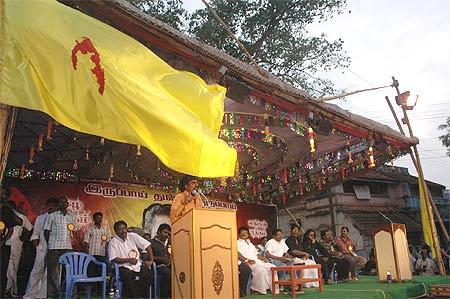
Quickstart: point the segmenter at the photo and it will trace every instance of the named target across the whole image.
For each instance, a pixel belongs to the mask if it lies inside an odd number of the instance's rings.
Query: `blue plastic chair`
[[[106,264],[98,261],[91,255],[85,253],[79,252],[69,252],[62,255],[59,259],[59,263],[65,266],[66,272],[65,287],[66,299],[68,299],[72,297],[73,286],[77,283],[87,283],[102,282],[102,298],[106,298]],[[88,277],[87,275],[88,267],[91,262],[102,267],[102,272],[101,276],[97,277]],[[90,298],[91,292],[91,288],[88,284],[88,298]]]
[[[151,299],[153,294],[154,294],[153,298],[155,299],[159,299],[159,287],[157,273],[156,267],[156,263],[154,261],[151,266],[151,269],[153,273],[153,281],[152,285],[150,289],[150,297]],[[123,282],[121,281],[120,276],[119,266],[117,263],[111,262],[114,266],[115,275],[115,286],[117,291],[118,289],[120,296],[122,296],[123,288]]]

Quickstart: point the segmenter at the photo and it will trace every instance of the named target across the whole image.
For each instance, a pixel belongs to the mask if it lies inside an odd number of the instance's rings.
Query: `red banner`
[[[15,180],[11,182],[13,187],[17,188],[32,207],[22,212],[29,215],[34,214],[38,215],[45,212],[45,202],[50,197],[66,197],[69,202],[68,212],[77,214],[78,231],[75,235],[73,242],[74,249],[81,250],[84,233],[92,223],[92,215],[96,212],[102,212],[104,225],[108,225],[113,233],[112,225],[115,221],[124,220],[128,226],[139,233],[150,232],[153,238],[160,223],[170,223],[169,214],[174,194],[166,193],[161,191],[150,189],[142,185],[127,185],[123,184],[91,182],[81,183],[61,183],[38,181]],[[237,206],[237,226],[248,226],[253,240],[257,245],[261,238],[268,235],[276,225],[276,212],[275,207],[240,203]]]

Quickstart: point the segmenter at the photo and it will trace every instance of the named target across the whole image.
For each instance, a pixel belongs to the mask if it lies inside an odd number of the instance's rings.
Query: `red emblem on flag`
[[[100,55],[90,39],[84,36],[81,42],[75,41],[76,43],[71,52],[71,59],[73,67],[76,71],[78,59],[77,56],[78,52],[85,54],[91,53],[91,60],[95,66],[90,71],[96,76],[99,87],[98,90],[101,95],[103,94],[105,87],[105,75],[104,70],[101,66]]]

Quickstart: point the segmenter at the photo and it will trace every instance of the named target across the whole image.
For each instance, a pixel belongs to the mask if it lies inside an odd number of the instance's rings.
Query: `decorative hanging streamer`
[[[369,150],[369,167],[372,168],[376,166],[375,163],[373,153],[373,148],[374,147],[370,146],[368,152]]]
[[[321,174],[319,173],[317,174],[318,190],[322,190],[322,183]]]
[[[279,193],[283,203],[284,205],[286,202],[286,195],[284,189],[282,185],[278,185],[280,186],[278,187]]]
[[[139,145],[137,145],[137,149],[136,156],[141,156],[142,155],[141,152],[141,146]]]
[[[240,173],[240,169],[239,162],[240,161],[236,160],[235,175],[236,176],[238,176]]]
[[[284,169],[283,172],[283,183],[286,184],[288,183],[288,176],[287,169]]]
[[[343,166],[341,169],[342,180],[343,179],[345,179],[346,175],[346,170]]]
[[[27,161],[31,164],[35,162],[34,161],[35,149],[33,145],[30,147],[29,156],[29,161]]]
[[[105,144],[105,139],[106,138],[102,137],[100,139],[100,144],[103,145]]]
[[[352,164],[354,162],[352,158],[352,154],[350,145],[350,141],[347,141],[346,146],[347,144],[347,150],[348,160],[348,164]]]
[[[73,163],[73,167],[72,165],[73,170],[78,170],[78,161],[76,158]]]
[[[253,196],[256,196],[257,192],[257,187],[256,183],[252,183],[252,186]]]
[[[299,194],[302,196],[304,193],[304,186],[302,176],[299,176],[299,182],[298,180],[299,186]]]
[[[38,138],[38,151],[42,151],[43,149],[43,133],[39,133]]]
[[[110,165],[110,169],[109,180],[111,180],[114,176],[114,164],[112,164]]]
[[[90,153],[89,149],[86,149],[85,156],[85,160],[89,161],[90,159]]]
[[[226,187],[227,185],[226,177],[221,177],[220,180],[220,186],[222,187]]]
[[[268,114],[265,113],[264,116],[264,127],[265,125],[264,129],[265,135],[269,135],[270,134],[269,127]]]
[[[52,138],[52,129],[53,123],[50,119],[47,124],[47,133],[46,138],[47,140],[51,140]]]
[[[310,153],[313,154],[314,154],[316,149],[315,148],[315,134],[311,126],[310,128],[309,126],[308,131],[308,135],[310,147]]]
[[[24,179],[25,177],[25,164],[22,164],[20,170],[20,179]]]

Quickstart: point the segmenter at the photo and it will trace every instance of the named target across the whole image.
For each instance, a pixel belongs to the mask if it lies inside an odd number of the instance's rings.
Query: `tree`
[[[324,33],[319,36],[311,36],[308,31],[309,26],[315,22],[321,22],[344,12],[347,0],[284,0],[280,1],[270,0],[211,0],[210,5],[238,37],[258,64],[275,75],[317,96],[336,93],[331,81],[321,78],[320,75],[334,69],[345,68],[349,66],[350,60],[343,48],[343,39],[329,41]],[[186,15],[186,27],[181,29],[193,36],[243,61],[248,61],[244,54],[210,13],[207,8],[203,8]],[[151,0],[129,0],[141,3],[141,6],[155,7]],[[145,10],[163,21],[161,11],[156,8],[158,14],[153,14],[154,9]],[[165,3],[170,6],[179,1],[172,0]]]
[[[183,29],[185,20],[188,15],[187,11],[183,7],[183,0],[128,0],[129,2],[140,10],[175,28],[179,30]]]
[[[329,94],[334,92],[332,83],[328,80],[321,79],[317,74],[338,68],[348,67],[350,60],[343,49],[343,40],[328,41],[325,34],[318,36],[308,36],[308,26],[316,21],[323,21],[343,12],[346,2],[345,0],[322,0],[318,1],[302,0],[286,0],[282,1],[264,0],[213,0],[210,4],[229,27],[235,33],[259,65],[287,81],[316,95]],[[245,61],[246,59],[242,52],[205,8],[194,12],[190,17],[189,32],[201,40],[222,50],[235,57]]]
[[[450,116],[449,116],[446,121],[446,124],[442,124],[438,126],[438,129],[441,130],[445,130],[446,132],[446,134],[439,136],[439,140],[441,141],[443,146],[447,147],[447,155],[450,156]]]

